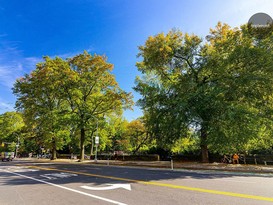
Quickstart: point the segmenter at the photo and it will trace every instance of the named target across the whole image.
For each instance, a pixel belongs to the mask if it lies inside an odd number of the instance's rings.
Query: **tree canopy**
[[[15,150],[15,146],[20,140],[22,128],[24,127],[24,123],[23,118],[21,114],[17,112],[7,112],[0,115],[0,142],[2,146],[2,151],[13,151]]]
[[[56,57],[54,60],[49,57],[45,57],[45,62],[37,64],[36,69],[31,73],[22,78],[17,80],[14,87],[14,92],[17,96],[17,107],[29,121],[28,125],[37,132],[37,136],[40,135],[43,143],[47,142],[51,144],[52,151],[59,149],[64,145],[69,142],[72,133],[77,129],[80,133],[80,160],[84,160],[84,148],[86,141],[86,131],[94,128],[95,122],[104,118],[104,116],[112,112],[120,113],[123,109],[130,108],[132,104],[132,98],[131,94],[124,91],[119,87],[112,72],[113,65],[107,62],[106,56],[94,55],[85,52],[66,60]]]
[[[272,131],[272,70],[273,50],[272,46],[273,40],[272,36],[260,39],[250,34],[246,25],[240,28],[232,28],[225,24],[219,23],[215,29],[211,29],[206,41],[193,34],[184,34],[177,30],[173,30],[166,34],[162,33],[148,38],[145,45],[139,47],[139,55],[143,60],[137,63],[138,68],[144,75],[137,78],[135,90],[139,92],[142,96],[138,103],[148,115],[148,122],[150,129],[161,143],[173,143],[190,129],[199,132],[203,163],[208,161],[208,145],[221,146],[222,143],[237,149],[241,148],[239,144],[244,144],[257,136],[261,128]]]

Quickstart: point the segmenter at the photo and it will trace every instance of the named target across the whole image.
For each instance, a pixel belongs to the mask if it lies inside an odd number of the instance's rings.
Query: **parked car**
[[[12,161],[14,158],[14,152],[1,152],[1,156],[0,157],[2,161]]]

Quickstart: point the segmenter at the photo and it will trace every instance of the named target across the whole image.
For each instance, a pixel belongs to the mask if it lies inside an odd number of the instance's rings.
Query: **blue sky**
[[[135,66],[137,60],[138,46],[143,45],[148,36],[168,31],[173,28],[179,29],[183,32],[194,33],[204,37],[208,34],[210,28],[215,26],[218,21],[224,22],[234,27],[246,23],[252,15],[258,12],[264,12],[273,17],[273,0],[232,0],[228,1],[224,0],[213,1],[197,0],[190,1],[176,0],[49,0],[45,1],[39,0],[0,0],[0,113],[13,110],[15,99],[11,90],[15,79],[34,69],[36,63],[42,61],[42,56],[57,56],[65,58],[73,56],[86,50],[91,53],[107,55],[109,62],[114,64],[114,73],[121,88],[133,94],[136,100],[140,97],[133,89],[135,77],[140,74]],[[136,106],[133,111],[127,111],[123,114],[128,120],[132,120],[142,115],[141,111]]]

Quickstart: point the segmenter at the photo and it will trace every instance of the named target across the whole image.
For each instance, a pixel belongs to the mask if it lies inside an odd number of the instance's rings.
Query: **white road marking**
[[[58,179],[56,177],[48,176],[46,174],[44,175],[39,175],[42,177],[46,178],[50,180],[54,179]]]
[[[229,179],[212,179],[214,180],[227,181],[232,182],[245,183],[255,183],[257,182],[245,181],[239,180],[233,179],[235,180]]]
[[[8,170],[10,170],[14,172],[32,172],[39,171],[35,169],[31,169],[22,167],[13,166],[9,166],[5,168]]]
[[[31,169],[19,169],[17,170],[12,170],[15,172],[34,172],[39,170]]]
[[[66,178],[72,177],[75,176],[79,176],[76,174],[68,173],[64,173],[62,172],[60,173],[55,173],[40,175],[42,177],[49,179]]]
[[[105,190],[110,190],[114,189],[121,188],[131,191],[131,185],[129,184],[107,184],[111,186],[103,187],[94,187],[86,186],[82,186],[80,187],[86,189],[90,190],[94,190],[98,191]]]
[[[53,165],[55,163],[30,163],[33,165]]]
[[[17,173],[6,170],[2,170],[4,169],[1,170],[18,176],[19,176],[36,181],[53,186],[70,191],[81,194],[87,196],[104,201],[115,204],[122,205],[127,205],[127,204],[116,201],[109,199],[98,196],[91,194],[87,193],[77,190],[73,189],[63,186],[52,183],[42,180],[41,180],[31,177]]]

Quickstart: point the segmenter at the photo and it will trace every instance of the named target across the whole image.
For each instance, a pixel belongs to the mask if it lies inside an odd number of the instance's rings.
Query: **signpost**
[[[95,155],[95,162],[97,162],[97,151],[99,143],[99,138],[97,135],[95,138],[95,144],[96,148]]]
[[[98,145],[99,143],[99,137],[97,135],[95,138],[95,144]]]
[[[94,117],[92,118],[96,119],[96,131],[95,144],[96,148],[95,155],[95,159],[94,159],[96,163],[97,161],[97,151],[99,143],[98,128],[98,119]],[[92,143],[91,141],[92,146],[91,144],[90,158],[91,160],[93,153],[93,149],[94,145],[93,140],[93,134],[92,136]]]

